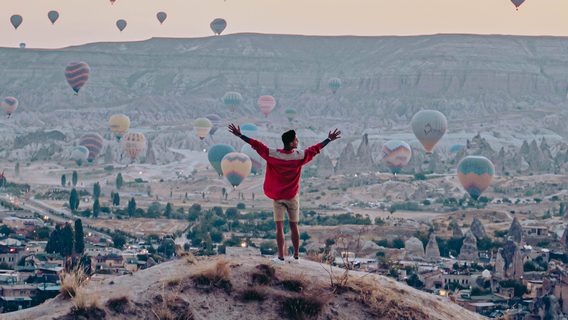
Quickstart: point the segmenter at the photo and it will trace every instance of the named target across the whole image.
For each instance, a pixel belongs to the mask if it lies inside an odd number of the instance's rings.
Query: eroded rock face
[[[464,235],[461,229],[457,223],[457,222],[454,221],[452,232],[453,239],[454,238],[462,238]]]
[[[328,177],[333,175],[334,173],[334,169],[333,164],[331,160],[326,154],[321,154],[323,155],[318,156],[316,164],[317,166],[317,175],[320,177]]]
[[[356,160],[356,156],[354,148],[352,143],[348,143],[340,155],[335,169],[338,174],[348,174],[357,173],[356,168],[352,165]]]
[[[410,237],[405,243],[405,248],[407,253],[407,257],[410,259],[415,260],[419,260],[424,258],[424,249],[423,244],[419,239],[415,237]]]
[[[431,232],[428,243],[425,250],[425,254],[426,260],[431,261],[436,261],[440,260],[440,253],[435,234]]]
[[[523,238],[522,231],[522,227],[520,223],[516,217],[515,217],[512,222],[512,223],[508,232],[508,236],[511,237],[514,242],[519,243],[521,242]]]
[[[470,229],[477,239],[482,239],[487,237],[486,232],[483,225],[480,220],[476,217],[477,218],[474,218]]]
[[[459,258],[461,260],[465,260],[474,261],[478,260],[479,255],[478,254],[477,244],[477,240],[472,231],[471,230],[467,232],[467,233],[460,251]]]
[[[496,265],[496,272],[505,278],[509,279],[511,278],[515,279],[519,279],[523,274],[523,260],[518,245],[510,238],[503,247],[499,249],[498,253],[498,257]]]

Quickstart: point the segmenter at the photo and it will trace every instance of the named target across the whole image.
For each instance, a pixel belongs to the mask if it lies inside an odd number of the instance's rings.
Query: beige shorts
[[[299,222],[299,210],[300,208],[299,195],[297,195],[293,198],[288,200],[273,200],[274,214],[274,221],[277,222],[284,221],[286,212],[288,213],[288,218],[289,222]]]

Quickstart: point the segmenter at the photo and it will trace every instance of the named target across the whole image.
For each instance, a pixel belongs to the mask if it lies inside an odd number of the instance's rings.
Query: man
[[[277,264],[284,264],[284,227],[285,213],[287,212],[291,234],[291,238],[294,249],[293,257],[288,260],[292,263],[298,263],[299,255],[299,243],[300,239],[298,226],[300,207],[299,199],[300,179],[302,167],[309,162],[330,142],[340,138],[341,132],[337,129],[329,133],[327,139],[302,151],[297,149],[299,141],[294,130],[289,130],[282,135],[283,149],[277,149],[269,148],[261,142],[250,138],[242,134],[238,125],[230,124],[228,128],[230,132],[249,144],[267,163],[264,185],[264,192],[267,197],[273,200],[274,218],[276,225],[276,236],[279,256],[272,261]]]

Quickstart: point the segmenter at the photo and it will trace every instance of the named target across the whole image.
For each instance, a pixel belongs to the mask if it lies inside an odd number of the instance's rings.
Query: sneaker
[[[285,264],[285,260],[282,260],[278,257],[276,257],[271,260],[273,264],[279,265],[283,265]]]
[[[296,258],[292,256],[291,256],[287,258],[287,262],[290,264],[299,264],[299,258]]]

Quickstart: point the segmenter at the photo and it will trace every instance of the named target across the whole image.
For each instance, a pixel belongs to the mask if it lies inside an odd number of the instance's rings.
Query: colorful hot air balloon
[[[385,143],[382,149],[382,160],[385,164],[391,171],[394,174],[400,173],[401,169],[408,164],[410,160],[412,155],[412,151],[410,145],[403,141],[396,140],[392,140]]]
[[[412,130],[417,138],[425,148],[427,154],[431,154],[434,147],[444,135],[447,129],[447,119],[441,112],[434,110],[422,110],[414,115],[411,121]]]
[[[257,133],[258,129],[258,127],[254,124],[250,123],[246,123],[239,126],[242,133],[247,136],[251,137]]]
[[[285,114],[289,121],[290,122],[292,122],[296,116],[296,110],[292,108],[288,108],[285,110]]]
[[[460,144],[454,144],[449,148],[449,152],[454,154],[458,153],[465,148],[465,146]]]
[[[235,150],[232,146],[224,144],[216,144],[209,149],[208,154],[208,160],[219,176],[223,176],[223,172],[221,166],[221,162],[224,156],[232,152],[235,152]]]
[[[115,0],[110,0],[111,5],[115,5],[113,4],[117,1]]]
[[[159,11],[156,15],[157,18],[161,25],[165,21],[167,17],[167,13],[162,11],[160,13]]]
[[[12,15],[10,19],[11,23],[15,29],[19,29],[17,28],[22,24],[23,20],[22,16],[15,14],[17,15]]]
[[[232,152],[224,156],[221,162],[221,166],[224,176],[235,189],[238,186],[250,175],[252,167],[252,162],[250,158],[245,154],[236,152]]]
[[[493,163],[485,157],[481,156],[467,156],[459,162],[457,170],[458,179],[464,188],[473,199],[477,200],[482,193],[488,188],[495,174],[495,169]]]
[[[517,11],[518,11],[518,8],[526,1],[524,0],[511,0],[511,1],[514,5],[515,6]]]
[[[121,32],[126,28],[127,24],[126,20],[122,19],[120,19],[116,21],[116,25],[120,32]]]
[[[251,159],[252,165],[251,172],[254,174],[261,174],[264,162],[264,161],[260,155],[248,144],[245,144],[241,149],[241,153],[245,154]]]
[[[328,86],[332,92],[334,94],[335,94],[342,84],[342,81],[338,78],[330,78],[328,82]]]
[[[236,92],[226,92],[222,99],[225,105],[231,108],[233,112],[237,106],[238,107],[241,103],[243,99],[240,93]]]
[[[17,99],[13,97],[5,97],[1,105],[8,117],[9,118],[12,114],[18,107],[19,103]]]
[[[89,151],[88,162],[93,162],[98,156],[103,148],[104,142],[103,137],[96,133],[88,133],[80,138],[79,145],[86,147]]]
[[[276,101],[274,97],[269,95],[263,95],[265,96],[260,96],[257,102],[260,110],[267,118],[276,105]]]
[[[81,166],[83,162],[87,161],[89,154],[89,149],[83,146],[76,146],[71,150],[70,159],[76,161],[77,165]]]
[[[210,131],[209,134],[212,135],[222,126],[222,119],[219,115],[215,114],[211,114],[206,116],[205,117],[210,120],[213,126]]]
[[[110,117],[109,122],[109,126],[111,131],[119,142],[123,135],[127,132],[130,127],[130,121],[129,117],[123,114],[115,114]]]
[[[88,81],[90,72],[90,68],[88,64],[84,62],[71,62],[66,66],[65,71],[65,76],[68,83],[76,94],[78,94],[80,90],[84,85]]]
[[[53,10],[48,12],[48,18],[51,22],[53,24],[57,21],[59,17],[59,13],[57,11]]]
[[[123,136],[122,140],[125,148],[132,161],[135,161],[141,154],[145,150],[146,146],[146,139],[143,133],[135,132],[130,132]]]
[[[210,27],[213,32],[218,35],[220,35],[225,29],[227,25],[227,24],[226,20],[220,18],[216,18],[210,23]]]
[[[210,120],[206,118],[198,118],[193,122],[193,126],[196,134],[199,139],[202,140],[210,133],[210,131],[213,126]]]

